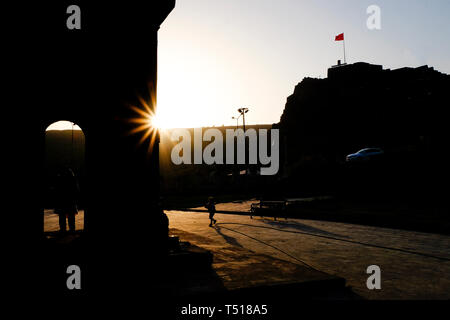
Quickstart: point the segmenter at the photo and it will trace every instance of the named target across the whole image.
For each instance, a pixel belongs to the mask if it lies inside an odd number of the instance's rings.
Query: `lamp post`
[[[247,108],[240,108],[237,110],[240,114],[240,116],[243,116],[243,128],[245,134],[245,114],[250,110]]]
[[[247,149],[246,145],[247,145],[246,141],[246,137],[245,135],[246,131],[245,126],[245,115],[249,110],[248,108],[242,107],[244,108],[240,108],[237,110],[240,114],[239,118],[241,115],[243,118],[243,129],[244,137],[245,153],[247,153]],[[246,173],[248,173],[248,169],[246,169]],[[247,155],[244,157],[247,158]]]
[[[74,135],[74,127],[75,123],[73,122],[71,122],[71,158],[70,162],[71,161],[70,165],[73,170],[74,167]]]
[[[237,121],[236,125],[236,129],[238,129],[239,126],[238,121],[241,115],[238,117],[234,117],[234,116],[231,118]]]

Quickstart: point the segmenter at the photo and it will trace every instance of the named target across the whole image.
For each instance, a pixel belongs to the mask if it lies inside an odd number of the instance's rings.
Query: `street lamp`
[[[241,115],[237,117],[234,117],[233,115],[232,119],[237,121],[236,128],[237,130],[239,126],[238,121],[241,116]]]
[[[247,108],[240,108],[237,110],[240,114],[240,116],[243,116],[243,128],[245,134],[245,114],[248,113],[249,109]]]

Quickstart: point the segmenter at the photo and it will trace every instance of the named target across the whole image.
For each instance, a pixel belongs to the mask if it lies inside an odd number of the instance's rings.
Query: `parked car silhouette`
[[[346,161],[348,162],[367,161],[377,158],[378,158],[384,154],[383,150],[379,148],[365,148],[355,153],[347,155],[346,157]]]

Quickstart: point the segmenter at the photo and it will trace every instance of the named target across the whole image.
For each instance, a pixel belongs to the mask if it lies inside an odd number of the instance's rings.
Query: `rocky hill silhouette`
[[[437,177],[448,177],[448,164],[447,139],[449,131],[447,121],[448,90],[450,89],[450,76],[437,71],[427,66],[415,68],[385,69],[380,65],[359,62],[352,64],[334,66],[328,70],[328,77],[324,79],[305,78],[296,86],[293,94],[287,98],[286,105],[279,124],[283,149],[282,175],[293,180],[288,186],[297,184],[300,178],[306,189],[329,190],[342,190],[343,185],[354,185],[355,189],[362,189],[366,186],[370,187],[368,192],[392,189],[391,194],[404,194],[411,196],[411,192],[420,193],[433,186],[433,196],[438,197]],[[367,147],[378,147],[385,150],[388,157],[386,162],[359,172],[353,167],[349,172],[345,163],[345,155]]]

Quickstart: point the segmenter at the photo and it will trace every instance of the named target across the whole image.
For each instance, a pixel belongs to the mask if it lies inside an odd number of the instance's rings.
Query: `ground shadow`
[[[333,233],[320,229],[304,224],[298,222],[292,221],[277,221],[266,219],[262,219],[261,221],[274,227],[281,228],[281,229],[288,228],[293,228],[299,231],[310,233],[312,233],[329,236],[335,237],[346,238],[350,238],[347,236],[345,236]]]
[[[236,246],[242,248],[244,247],[234,238],[226,235],[222,233],[221,228],[221,227],[216,225],[214,228],[220,236],[222,236],[227,243],[233,246]]]

